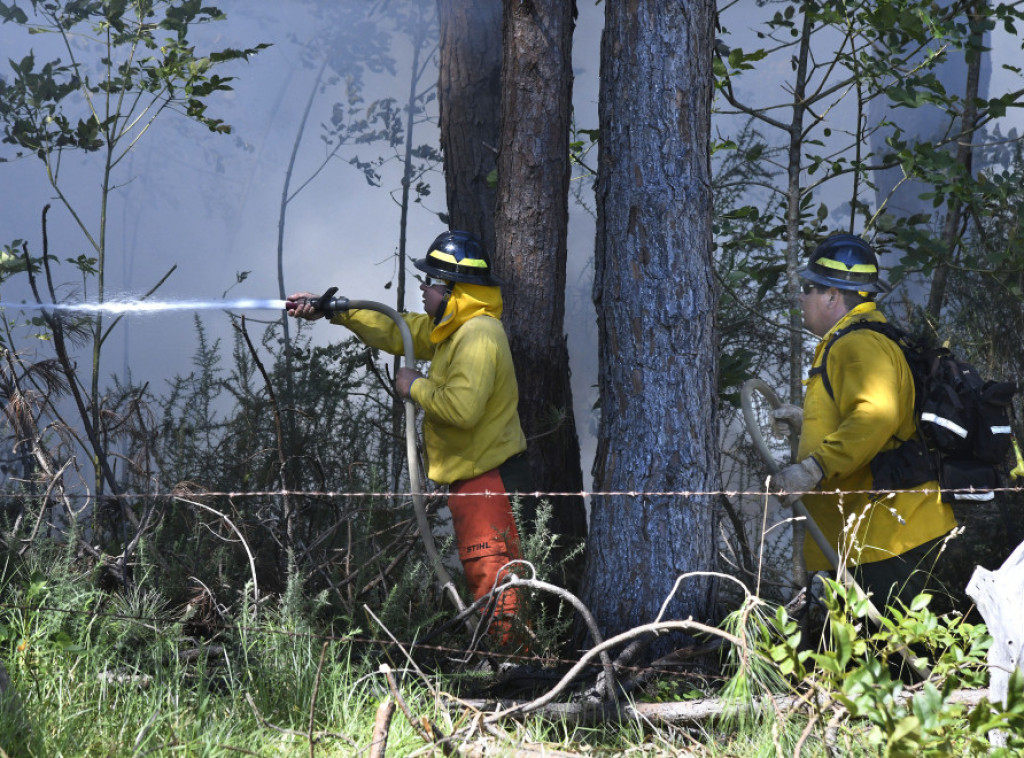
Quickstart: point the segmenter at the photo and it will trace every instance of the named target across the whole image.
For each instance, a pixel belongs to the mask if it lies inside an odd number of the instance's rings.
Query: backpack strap
[[[888,322],[862,321],[857,321],[835,333],[824,348],[821,360],[818,366],[811,369],[809,373],[809,377],[821,375],[824,386],[830,398],[834,399],[834,392],[827,373],[827,364],[829,353],[833,345],[842,337],[851,332],[866,329],[882,334],[901,346],[907,342],[907,337],[904,332]]]

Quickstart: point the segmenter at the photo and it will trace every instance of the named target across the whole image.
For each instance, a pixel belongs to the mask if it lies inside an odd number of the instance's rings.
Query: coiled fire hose
[[[754,393],[762,395],[772,411],[780,406],[781,402],[774,390],[759,378],[747,379],[741,387],[741,405],[747,431],[772,476],[777,474],[782,467],[775,458],[764,437],[761,424],[754,409]],[[808,512],[801,500],[797,499],[792,503],[791,507],[795,514],[802,519],[805,528],[825,556],[834,568],[842,585],[848,589],[855,589],[858,594],[867,600],[866,610],[869,619],[877,628],[881,627],[882,616],[878,609],[848,571],[836,551]],[[906,647],[901,647],[898,651],[915,674],[924,681],[930,676],[930,669],[915,662],[911,653]]]
[[[405,411],[406,443],[410,487],[420,538],[431,566],[443,592],[448,594],[460,614],[465,611],[466,607],[443,563],[435,543],[426,511],[424,497],[420,483],[420,471],[416,443],[415,406],[409,397],[404,402]],[[398,311],[382,303],[371,301],[353,300],[335,295],[338,287],[331,287],[319,298],[310,303],[329,317],[338,312],[359,309],[371,310],[384,314],[393,320],[402,336],[404,365],[408,368],[415,369],[416,365],[413,342],[410,329]]]

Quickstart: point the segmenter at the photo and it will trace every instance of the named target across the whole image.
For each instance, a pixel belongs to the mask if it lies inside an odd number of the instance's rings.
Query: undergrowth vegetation
[[[396,639],[374,612],[359,626],[324,611],[324,599],[305,595],[296,580],[282,594],[255,600],[251,585],[219,612],[218,624],[195,625],[198,606],[177,607],[155,588],[124,593],[105,590],[67,547],[52,546],[23,559],[7,556],[0,593],[0,658],[7,668],[0,725],[0,748],[9,756],[264,755],[373,755],[373,740],[387,740],[387,754],[497,754],[528,747],[591,755],[885,755],[890,756],[1015,755],[1024,749],[1024,683],[1014,675],[1005,707],[978,696],[987,679],[985,653],[991,641],[984,626],[955,615],[938,616],[929,609],[929,596],[919,596],[910,608],[891,609],[879,628],[869,626],[866,599],[829,582],[826,597],[827,622],[820,641],[784,609],[751,596],[724,621],[721,656],[674,680],[666,668],[631,693],[632,706],[586,711],[588,693],[578,688],[569,701],[585,709],[503,718],[493,699],[503,692],[480,660],[446,644],[417,647],[411,639]],[[518,666],[538,679],[565,671],[565,661],[533,659],[534,668]],[[387,729],[381,731],[382,711],[397,707]],[[910,674],[911,666],[926,673],[925,682]],[[993,748],[992,733],[999,732],[1004,746]]]

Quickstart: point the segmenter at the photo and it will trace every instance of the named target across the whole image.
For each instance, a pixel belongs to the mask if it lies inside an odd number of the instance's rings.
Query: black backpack
[[[828,353],[834,342],[851,331],[869,329],[890,338],[900,346],[913,376],[915,385],[915,416],[919,435],[891,450],[880,453],[871,463],[875,486],[880,489],[906,489],[934,480],[939,480],[943,500],[950,503],[993,500],[995,489],[1005,483],[1006,464],[1013,442],[1011,419],[1013,415],[1012,399],[1017,391],[1016,383],[984,380],[973,365],[956,357],[947,347],[927,348],[890,323],[859,321],[837,332],[825,347],[820,366],[810,373],[821,374],[828,396],[835,397],[826,370]]]

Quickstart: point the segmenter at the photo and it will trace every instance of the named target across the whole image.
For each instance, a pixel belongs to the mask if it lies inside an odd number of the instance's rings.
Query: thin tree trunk
[[[406,307],[406,268],[408,233],[408,220],[413,169],[414,134],[417,114],[420,107],[417,93],[423,73],[421,60],[427,41],[424,30],[426,26],[425,19],[421,17],[411,38],[413,57],[410,69],[410,78],[406,112],[404,155],[404,169],[401,188],[400,217],[396,297],[396,309],[402,313]],[[392,398],[391,419],[391,441],[390,448],[392,480],[391,485],[393,491],[398,491],[404,467],[403,462],[406,454],[404,426],[405,422],[405,403],[397,394]],[[403,356],[395,355],[392,364],[392,371],[395,376],[403,362]],[[421,483],[409,481],[413,490],[420,488]]]
[[[956,162],[962,169],[965,176],[969,176],[973,169],[973,136],[977,128],[977,103],[979,92],[983,55],[976,51],[967,55],[967,77],[964,96],[964,106],[959,125],[960,134],[957,140]],[[962,231],[962,202],[956,197],[950,200],[941,239],[951,262],[955,257]],[[931,320],[937,321],[943,308],[950,268],[947,262],[940,262],[934,271],[926,310]],[[978,26],[987,0],[980,0],[974,4],[971,20],[975,27],[971,37],[977,45],[981,46],[983,33]]]
[[[529,457],[536,488],[544,492],[581,492],[582,476],[579,444],[575,426],[564,323],[569,183],[570,178],[569,145],[572,87],[571,48],[574,23],[572,4],[561,0],[536,0],[530,3],[505,0],[504,57],[502,72],[502,124],[498,164],[499,183],[495,221],[497,243],[496,268],[504,283],[505,322],[516,367],[520,393],[519,413],[529,442]],[[554,508],[551,529],[569,540],[585,537],[586,519],[582,496],[551,498]]]
[[[796,64],[791,121],[789,126],[787,204],[786,226],[787,230],[786,260],[788,291],[793,302],[798,303],[797,293],[801,290],[797,272],[803,262],[803,248],[801,236],[802,158],[804,139],[805,94],[812,25],[810,14],[805,9]],[[803,367],[804,363],[802,317],[799,308],[794,308],[790,316],[789,388],[790,402],[802,406],[803,394]],[[794,583],[798,588],[806,583],[806,569],[803,555],[804,525],[795,519],[792,523],[791,568]],[[791,456],[795,462],[799,440],[797,434],[791,437]]]
[[[600,128],[594,297],[599,325],[599,385],[601,410],[594,490],[649,493],[593,497],[584,595],[604,634],[611,635],[656,619],[680,574],[712,570],[715,565],[715,496],[663,494],[682,491],[710,493],[720,489],[718,435],[716,288],[713,273],[711,221],[712,209],[709,150],[715,5],[709,0],[683,4],[668,0],[641,0],[629,3],[608,0],[601,51]],[[713,611],[714,582],[703,575],[684,580],[664,610],[666,618],[708,618]],[[653,646],[649,655],[669,648],[667,639]]]

